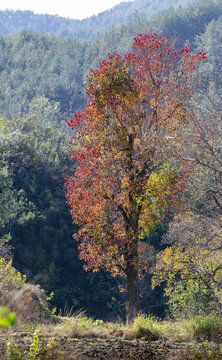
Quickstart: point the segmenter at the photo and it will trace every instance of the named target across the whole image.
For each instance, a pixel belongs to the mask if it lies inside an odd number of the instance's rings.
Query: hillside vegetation
[[[158,12],[163,13],[169,7],[177,8],[179,6],[183,6],[188,4],[190,0],[163,0],[159,1],[155,0],[136,0],[130,1],[122,2],[109,10],[102,12],[98,14],[82,20],[75,20],[49,15],[39,15],[35,14],[31,11],[12,11],[8,10],[4,11],[0,11],[0,33],[4,35],[15,34],[25,28],[39,34],[52,34],[63,38],[66,37],[74,37],[80,40],[85,39],[93,40],[97,34],[102,34],[109,28],[120,25],[132,19],[135,13],[142,16],[147,19],[150,19],[152,15]],[[200,0],[193,0],[194,4]]]
[[[88,315],[101,319],[125,318],[125,294],[119,292],[118,287],[123,285],[119,279],[113,279],[105,272],[84,272],[78,256],[77,246],[72,236],[77,230],[73,224],[64,195],[64,176],[69,174],[66,167],[75,168],[69,156],[71,135],[65,123],[66,119],[71,117],[74,111],[80,111],[87,101],[84,90],[87,83],[87,76],[90,67],[97,67],[99,58],[107,58],[108,52],[125,52],[129,50],[134,36],[154,31],[168,37],[172,32],[182,47],[190,43],[192,51],[206,50],[208,61],[200,70],[205,82],[193,82],[198,92],[191,105],[194,113],[199,115],[200,135],[211,133],[212,137],[206,148],[200,141],[199,164],[189,178],[183,196],[186,206],[183,214],[169,212],[161,223],[147,235],[147,241],[155,250],[153,266],[157,255],[160,264],[168,261],[174,270],[159,266],[161,280],[156,273],[156,286],[153,290],[151,283],[152,273],[146,273],[140,286],[143,296],[141,300],[142,310],[146,313],[164,317],[169,310],[176,316],[185,310],[189,313],[207,314],[208,310],[218,312],[221,306],[221,141],[221,73],[222,1],[206,0],[191,4],[167,9],[173,2],[154,2],[136,1],[122,4],[105,13],[81,22],[85,33],[70,20],[47,16],[39,16],[24,12],[0,12],[0,19],[0,52],[0,236],[1,240],[0,255],[8,260],[13,257],[13,266],[27,276],[28,281],[40,284],[48,293],[55,292],[52,302],[63,315],[70,308],[73,312],[83,308]],[[145,15],[150,11],[151,3],[160,13],[148,19]],[[185,276],[196,275],[188,284],[178,274],[177,269]],[[142,10],[142,16],[133,12],[138,4]],[[94,35],[90,41],[84,40],[89,32]],[[91,21],[100,25],[92,30]],[[100,16],[110,20],[100,22]],[[32,26],[28,26],[27,18],[31,19]],[[24,26],[26,22],[27,28],[19,31]],[[183,254],[184,262],[179,262]],[[45,28],[40,21],[45,21]],[[206,278],[211,280],[204,284]]]

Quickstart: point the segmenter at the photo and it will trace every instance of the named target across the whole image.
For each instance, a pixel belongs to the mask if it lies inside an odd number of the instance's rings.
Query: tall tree
[[[73,177],[66,178],[67,196],[74,222],[81,226],[76,238],[79,243],[80,257],[86,261],[85,268],[96,271],[103,267],[115,276],[120,275],[124,276],[127,284],[128,320],[132,321],[140,310],[139,301],[139,272],[148,265],[149,249],[143,240],[146,234],[156,223],[160,222],[165,208],[175,201],[177,191],[182,183],[180,175],[169,156],[178,141],[178,129],[185,125],[186,111],[185,104],[192,92],[189,84],[199,62],[206,55],[200,52],[195,56],[190,54],[189,47],[175,51],[175,42],[169,38],[159,37],[154,33],[134,38],[133,51],[124,55],[111,54],[107,60],[101,60],[99,68],[90,72],[87,93],[89,102],[81,114],[75,113],[73,119],[67,122],[75,130],[72,155],[78,164]]]

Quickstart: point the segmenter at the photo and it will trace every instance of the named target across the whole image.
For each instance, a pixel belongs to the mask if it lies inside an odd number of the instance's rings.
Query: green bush
[[[215,302],[215,299],[212,299],[210,291],[203,282],[191,280],[180,280],[175,283],[174,286],[168,288],[167,291],[169,310],[171,314],[176,318],[183,317],[187,318],[193,317],[199,315],[207,315],[218,311],[218,303]]]
[[[1,295],[6,293],[11,290],[17,289],[21,289],[26,283],[26,277],[24,276],[19,272],[12,266],[12,261],[7,262],[4,258],[0,258],[0,293]]]

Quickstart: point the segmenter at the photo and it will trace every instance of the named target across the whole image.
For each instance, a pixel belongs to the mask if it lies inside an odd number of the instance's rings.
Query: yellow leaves
[[[123,174],[121,178],[121,189],[128,189],[129,187],[129,177],[127,173],[127,175]]]
[[[152,231],[156,225],[160,223],[164,216],[166,208],[167,208],[173,204],[176,190],[177,188],[178,179],[176,170],[171,167],[167,164],[163,164],[162,168],[157,172],[151,174],[145,186],[143,194],[136,198],[137,204],[142,204],[142,210],[141,217],[139,223],[141,230],[141,235],[144,236],[146,231]]]
[[[0,130],[1,134],[6,133],[8,130],[8,125],[5,119],[1,117],[0,118]]]
[[[175,286],[176,282],[179,280],[189,281],[191,279],[198,282],[199,284],[208,282],[208,286],[212,288],[213,292],[217,293],[219,284],[222,278],[222,256],[221,252],[213,252],[205,248],[198,244],[185,248],[180,244],[176,244],[163,250],[158,254],[156,259],[157,261],[156,266],[153,272],[152,286],[154,287],[165,281],[167,282],[166,292]],[[203,284],[202,288],[204,288]]]

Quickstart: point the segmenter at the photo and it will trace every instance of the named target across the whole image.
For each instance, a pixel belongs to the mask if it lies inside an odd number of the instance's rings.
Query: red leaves
[[[71,119],[67,120],[67,122],[68,126],[72,128],[73,129],[79,125],[81,121],[82,115],[76,112],[75,112],[73,116],[73,119]]]
[[[185,46],[187,47],[182,48],[181,53],[181,54],[185,52],[185,53],[189,53],[190,51],[190,45]]]

